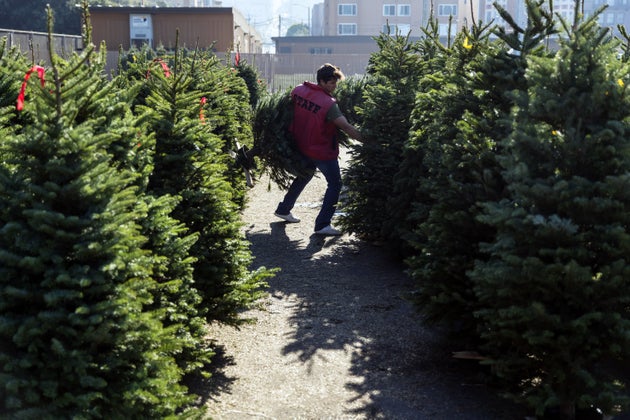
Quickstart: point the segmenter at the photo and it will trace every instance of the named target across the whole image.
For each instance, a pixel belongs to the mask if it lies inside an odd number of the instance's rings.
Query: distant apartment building
[[[369,2],[354,0],[327,0],[313,7],[312,14],[311,36],[375,36],[382,32],[399,33],[405,35],[409,33],[413,36],[421,36],[421,28],[425,27],[431,17],[437,20],[440,36],[454,35],[465,27],[469,27],[475,22],[493,23],[502,26],[507,25],[496,10],[495,3],[505,9],[519,25],[525,26],[527,22],[527,14],[524,0],[374,0]],[[584,13],[588,16],[604,5],[609,5],[599,17],[599,23],[604,27],[609,27],[616,32],[618,24],[630,29],[630,0],[584,0]],[[553,12],[571,24],[575,18],[575,0],[556,0],[548,3],[553,5]]]
[[[578,15],[583,12],[585,16],[591,16],[599,9],[605,6],[603,12],[599,15],[598,20],[599,24],[603,27],[610,28],[613,34],[619,34],[618,26],[621,25],[630,28],[630,0],[584,0],[583,9],[576,10],[576,3],[575,0],[554,0],[552,12],[556,20],[558,15],[570,25],[575,21],[577,11]],[[479,0],[482,13],[483,21],[488,22],[493,21],[496,25],[505,26],[506,24],[499,14],[494,4],[497,3],[509,13],[519,25],[524,26],[527,22],[527,16],[524,0]]]
[[[168,7],[222,7],[222,1],[218,0],[160,0]],[[150,0],[144,0],[144,6],[153,6]]]
[[[414,30],[419,34],[419,29],[425,15],[424,6],[425,0],[409,0],[405,1],[379,0],[367,2],[363,2],[348,0],[325,0],[322,8],[324,17],[322,36],[373,36],[383,32],[387,33],[389,28],[390,33],[399,33],[406,34]]]
[[[480,0],[480,15],[483,22],[486,23],[492,22],[496,25],[508,28],[506,23],[497,10],[495,3],[507,11],[519,26],[524,27],[527,25],[527,12],[524,0]],[[559,16],[571,25],[575,18],[575,0],[554,0],[552,11],[555,19]]]
[[[315,6],[322,9],[323,18],[322,35],[333,36],[373,36],[384,33],[418,36],[422,35],[421,29],[425,27],[431,17],[437,20],[440,36],[446,37],[449,33],[453,35],[466,26],[479,19],[483,10],[481,0],[382,0],[372,1],[368,3],[349,0],[326,0],[323,4]],[[519,0],[506,0],[514,2]]]
[[[630,0],[585,0],[584,5],[585,15],[592,15],[604,5],[608,6],[598,17],[599,24],[603,27],[607,27],[611,29],[614,34],[619,34],[618,25],[621,25],[630,30]]]
[[[328,55],[349,74],[360,73],[364,70],[371,53],[378,51],[378,46],[374,38],[382,33],[409,35],[411,39],[419,39],[432,9],[429,5],[433,3],[441,21],[445,22],[444,31],[448,31],[447,27],[451,13],[456,16],[455,23],[462,21],[458,13],[466,9],[458,8],[458,2],[463,0],[375,0],[366,1],[349,0],[326,0],[313,6],[311,13],[310,36],[274,37],[276,53],[289,63],[283,67],[293,70],[297,68],[304,72],[311,71],[313,65],[309,59],[310,55],[316,63],[322,59],[317,56]]]
[[[323,4],[316,5],[313,10],[313,16],[320,12],[323,16],[321,29],[313,23],[313,35],[338,36],[374,36],[380,33],[400,34],[418,37],[422,35],[422,28],[426,27],[430,18],[436,19],[441,37],[453,36],[464,27],[470,26],[474,21],[485,20],[486,8],[485,0],[379,0],[367,2],[360,2],[356,0],[326,0]],[[511,5],[520,0],[498,0],[507,3],[508,8],[517,9]],[[492,1],[488,0],[488,9],[492,8]]]
[[[475,22],[482,22],[485,24],[492,22],[496,25],[503,27],[508,26],[504,19],[500,15],[498,10],[495,6],[495,3],[508,12],[512,17],[516,23],[523,27],[527,21],[527,14],[524,0],[479,0],[479,12]]]

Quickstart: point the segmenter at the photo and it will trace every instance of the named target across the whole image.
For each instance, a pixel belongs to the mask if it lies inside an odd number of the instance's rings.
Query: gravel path
[[[483,384],[482,376],[473,361],[452,359],[451,352],[468,349],[453,348],[443,340],[435,329],[424,326],[414,309],[403,297],[410,288],[410,282],[399,263],[388,259],[383,249],[359,240],[352,235],[322,238],[311,234],[325,186],[323,178],[317,177],[307,187],[293,212],[303,222],[296,224],[287,224],[272,215],[284,193],[266,179],[260,180],[250,192],[249,203],[242,216],[245,234],[251,242],[256,266],[278,267],[282,270],[270,281],[269,296],[262,301],[259,309],[249,311],[242,316],[255,318],[256,322],[237,329],[223,326],[211,326],[210,337],[216,340],[218,353],[213,360],[216,369],[207,403],[210,417],[217,420],[274,419],[524,419],[523,410],[496,396],[496,391]]]

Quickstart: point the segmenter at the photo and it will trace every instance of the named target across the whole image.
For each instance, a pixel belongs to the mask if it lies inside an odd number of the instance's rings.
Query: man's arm
[[[336,126],[342,130],[350,137],[359,141],[363,141],[362,135],[361,135],[360,131],[350,124],[344,116],[341,116],[333,120],[333,122]]]

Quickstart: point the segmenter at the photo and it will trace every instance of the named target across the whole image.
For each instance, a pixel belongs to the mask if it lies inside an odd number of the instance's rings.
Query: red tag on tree
[[[200,102],[200,106],[199,119],[200,119],[202,124],[206,124],[205,123],[204,111],[203,106],[206,104],[207,100],[205,96],[201,98]]]
[[[170,77],[170,70],[166,62],[165,61],[159,58],[157,58],[152,61],[160,64],[164,73],[164,75],[166,78]],[[148,79],[150,75],[150,69],[148,69],[146,74],[146,78]]]
[[[45,83],[45,71],[44,67],[38,66],[33,66],[30,70],[26,72],[17,100],[17,104],[16,107],[18,111],[23,110],[24,106],[25,95],[25,91],[27,83],[30,77],[33,72],[37,72],[37,74],[40,80],[41,86],[44,87]]]

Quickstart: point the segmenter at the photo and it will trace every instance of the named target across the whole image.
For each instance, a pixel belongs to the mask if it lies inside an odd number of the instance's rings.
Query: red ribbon
[[[202,124],[205,124],[204,110],[203,107],[206,103],[207,101],[206,97],[202,97],[200,101],[200,105],[199,118]]]
[[[38,66],[33,66],[30,70],[26,72],[17,100],[17,104],[16,107],[18,111],[22,111],[24,107],[25,93],[26,86],[28,81],[30,77],[33,72],[37,72],[37,74],[40,80],[41,86],[44,87],[45,83],[44,75],[45,77],[45,71],[44,67]]]
[[[154,64],[156,62],[160,64],[164,73],[164,75],[166,78],[170,77],[170,70],[168,66],[165,61],[159,58],[157,58],[153,60]],[[150,75],[150,69],[148,69],[146,74],[146,78],[148,79]]]
[[[240,62],[240,52],[237,51],[235,55],[235,66],[238,66]]]

